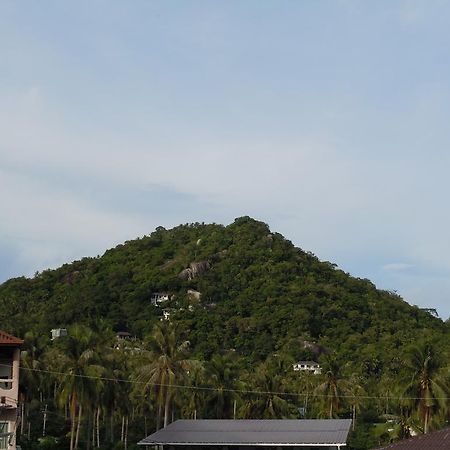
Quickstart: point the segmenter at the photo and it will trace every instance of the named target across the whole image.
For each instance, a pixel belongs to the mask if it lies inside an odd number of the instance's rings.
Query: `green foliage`
[[[371,424],[387,414],[407,420],[427,417],[427,426],[436,428],[444,425],[447,406],[439,402],[443,392],[448,398],[448,385],[442,382],[449,359],[449,323],[405,302],[396,294],[379,290],[368,280],[351,277],[331,263],[321,261],[312,254],[295,247],[280,234],[271,232],[267,225],[243,216],[227,227],[215,224],[185,224],[169,230],[159,227],[150,235],[124,243],[96,258],[87,258],[36,274],[33,278],[14,278],[0,285],[0,323],[3,330],[26,338],[23,359],[23,394],[28,405],[33,401],[46,402],[57,417],[58,429],[52,431],[64,446],[77,444],[74,434],[81,425],[80,442],[96,441],[98,432],[102,448],[127,447],[157,426],[155,418],[200,417],[311,417],[326,416],[358,418],[352,439],[355,448],[366,448],[375,439],[379,444],[391,438],[386,430],[381,438]],[[398,398],[413,389],[425,360],[411,349],[423,341],[434,341],[441,355],[438,372],[434,372],[424,402],[400,402]],[[299,360],[317,360],[324,366],[323,374],[309,377],[292,371],[292,363]],[[159,306],[152,305],[150,299],[153,292],[168,292],[172,299]],[[69,328],[69,336],[53,342],[49,340],[51,328]],[[129,331],[135,340],[114,344],[114,331]],[[42,368],[70,374],[62,378],[43,376]],[[148,388],[125,381],[138,379],[144,372]],[[31,438],[39,436],[39,420],[35,417],[31,431]],[[74,378],[70,375],[101,376],[110,381]],[[170,313],[170,326],[161,322],[163,309]],[[165,387],[149,387],[158,382]],[[129,442],[122,435],[130,432]],[[257,394],[271,391],[273,395]]]

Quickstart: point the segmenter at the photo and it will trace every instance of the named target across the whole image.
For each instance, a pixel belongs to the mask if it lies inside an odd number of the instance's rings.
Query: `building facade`
[[[19,378],[20,354],[20,348],[23,341],[0,330],[0,450],[16,450],[16,433],[18,418]]]

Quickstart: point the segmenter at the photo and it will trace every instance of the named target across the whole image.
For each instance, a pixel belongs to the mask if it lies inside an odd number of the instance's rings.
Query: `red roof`
[[[20,339],[7,333],[0,330],[0,346],[19,346],[23,344],[23,340]]]
[[[409,439],[402,440],[388,445],[377,450],[425,450],[439,450],[450,449],[450,428],[445,428],[445,429],[427,434],[418,435]]]

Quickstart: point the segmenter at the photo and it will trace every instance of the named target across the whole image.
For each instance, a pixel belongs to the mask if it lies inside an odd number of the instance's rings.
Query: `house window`
[[[0,422],[0,450],[3,450],[8,448],[8,422]]]
[[[0,389],[11,389],[12,387],[11,380],[12,382],[12,367],[11,360],[9,359],[0,358]]]

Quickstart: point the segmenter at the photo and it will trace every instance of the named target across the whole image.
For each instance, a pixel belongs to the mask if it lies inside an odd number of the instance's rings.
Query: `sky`
[[[170,227],[189,222],[229,223],[246,214],[264,222],[298,246],[358,277],[371,279],[379,288],[398,292],[409,303],[436,309],[444,320],[450,316],[450,210],[447,206],[450,184],[450,3],[437,0],[382,0],[375,2],[344,0],[172,0],[123,2],[116,0],[38,1],[0,0],[0,283],[11,277],[29,275],[86,256],[97,256],[118,243],[151,233],[158,226]]]

